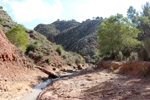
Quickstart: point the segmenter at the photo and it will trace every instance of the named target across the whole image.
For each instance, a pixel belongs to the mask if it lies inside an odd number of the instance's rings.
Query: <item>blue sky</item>
[[[74,19],[81,22],[89,18],[89,19],[93,19],[91,18],[99,16],[102,17],[108,17],[117,13],[122,13],[125,17],[126,15],[127,10],[131,5],[139,11],[141,11],[141,6],[145,4],[146,2],[150,2],[150,0],[0,0],[0,5],[4,7],[4,8],[7,12],[12,18],[12,19],[18,23],[23,25],[27,28],[32,29],[37,25],[41,23],[48,24],[49,24],[57,20],[57,19],[64,20],[69,20]]]

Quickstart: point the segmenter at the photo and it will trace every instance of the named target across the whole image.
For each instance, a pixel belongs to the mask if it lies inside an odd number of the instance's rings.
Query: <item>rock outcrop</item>
[[[119,71],[126,72],[132,72],[132,74],[139,74],[140,73],[146,75],[150,73],[150,62],[144,61],[137,61],[123,62],[108,61],[103,61],[98,63],[98,67],[108,68],[112,68],[113,67],[115,69],[119,69]]]

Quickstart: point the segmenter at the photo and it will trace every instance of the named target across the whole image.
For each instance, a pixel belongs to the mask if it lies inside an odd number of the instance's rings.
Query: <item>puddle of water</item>
[[[33,92],[25,95],[22,97],[16,100],[36,100],[37,96],[39,95],[42,90],[43,87],[44,89],[47,85],[49,83],[53,80],[57,80],[55,79],[50,79],[34,87],[33,88]]]

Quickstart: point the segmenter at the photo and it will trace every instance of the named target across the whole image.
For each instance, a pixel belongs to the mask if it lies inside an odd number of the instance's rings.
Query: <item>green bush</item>
[[[124,56],[123,55],[121,51],[119,51],[119,53],[115,58],[115,60],[120,61],[122,61]]]
[[[59,45],[56,50],[59,54],[60,55],[62,56],[64,52],[64,51],[61,45]]]
[[[35,50],[37,47],[38,46],[34,44],[30,44],[28,45],[27,46],[27,50],[30,51],[35,51]]]
[[[35,52],[36,48],[37,50],[40,45],[41,45],[39,41],[32,41],[27,45],[26,54],[27,54],[31,51]]]
[[[138,53],[136,52],[131,52],[130,57],[131,62],[133,60],[138,60]]]
[[[2,19],[0,19],[0,24],[1,26],[4,22],[4,20]]]
[[[48,64],[52,63],[51,62],[51,60],[52,59],[49,58],[45,59],[45,62]]]
[[[16,47],[20,48],[25,51],[26,51],[27,46],[26,48],[26,46],[28,42],[28,38],[26,32],[25,33],[25,28],[23,26],[19,25],[18,25],[16,26],[15,26],[5,33],[10,42],[16,46]]]
[[[36,58],[41,59],[45,56],[44,55],[41,51],[36,57]]]
[[[67,59],[68,56],[67,55],[63,55],[62,57],[63,59]]]

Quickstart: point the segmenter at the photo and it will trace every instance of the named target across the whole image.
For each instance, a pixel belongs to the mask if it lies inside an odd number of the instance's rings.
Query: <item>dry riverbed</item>
[[[38,100],[150,100],[150,77],[146,77],[142,76],[139,77],[131,75],[126,75],[116,74],[108,70],[102,69],[96,69],[94,70],[86,70],[72,76],[64,78],[61,79],[50,83],[48,87],[43,90],[40,94],[38,98]]]

